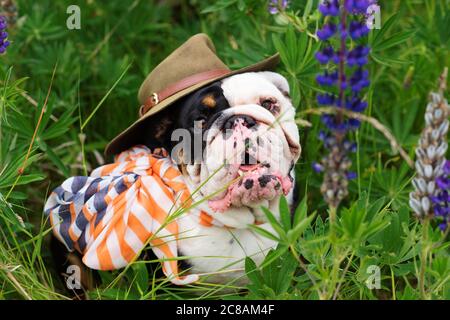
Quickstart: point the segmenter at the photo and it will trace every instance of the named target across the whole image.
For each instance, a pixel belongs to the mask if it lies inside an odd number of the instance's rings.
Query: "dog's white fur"
[[[212,212],[207,206],[207,202],[200,203],[200,207],[208,212],[216,219],[233,228],[215,227],[204,227],[194,220],[186,216],[179,219],[179,231],[180,235],[179,248],[182,255],[189,257],[188,261],[192,268],[190,272],[200,274],[212,274],[204,281],[220,283],[234,282],[241,285],[246,282],[244,270],[244,260],[246,256],[251,257],[258,265],[262,262],[268,250],[275,247],[277,243],[250,230],[247,225],[254,222],[256,217],[263,220],[264,214],[260,208],[261,204],[267,207],[278,217],[278,208],[279,196],[271,200],[264,200],[251,208],[245,206],[239,207],[231,207],[223,213]],[[292,163],[297,161],[301,151],[298,130],[294,120],[295,110],[288,97],[289,89],[288,83],[284,77],[274,72],[252,72],[233,76],[223,80],[222,87],[224,95],[230,104],[230,108],[224,111],[250,115],[262,123],[276,123],[271,130],[283,140],[276,150],[280,153],[279,163],[272,163],[276,168],[284,174],[288,175]],[[210,179],[210,183],[204,183],[214,169],[207,161],[221,162],[223,158],[213,158],[218,150],[210,150],[206,154],[205,163],[198,163],[187,167],[189,174],[184,177],[192,193],[201,185],[200,191],[193,195],[194,200],[198,201],[216,191],[227,183],[225,172],[216,179]],[[280,108],[278,118],[259,105],[261,97],[273,97],[278,101]],[[265,222],[259,226],[274,234],[269,223]],[[198,171],[198,164],[202,167],[200,175],[193,174]],[[288,196],[288,202],[292,201],[292,188]],[[289,145],[297,147],[292,149]]]

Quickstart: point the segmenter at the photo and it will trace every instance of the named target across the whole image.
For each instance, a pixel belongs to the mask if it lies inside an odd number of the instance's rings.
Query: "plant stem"
[[[333,206],[330,205],[329,208],[330,230],[330,235],[332,243],[334,242],[335,232],[335,227],[337,211],[337,207]]]
[[[354,256],[354,252],[352,252],[352,253],[342,274],[342,280],[339,282],[337,287],[333,296],[333,300],[336,300],[338,296],[339,292],[343,282],[344,282],[346,273],[347,273],[352,261]]]
[[[20,284],[11,272],[7,270],[5,270],[7,276],[13,285],[17,290],[25,299],[29,300],[33,300],[30,296]],[[3,270],[3,267],[2,268]]]
[[[337,207],[329,205],[329,215],[330,229],[329,233],[331,246],[332,258],[333,261],[331,273],[331,282],[328,288],[327,296],[330,300],[333,296],[334,289],[337,279],[337,271],[339,267],[339,263],[337,261],[338,251],[336,245],[336,237],[335,228]]]
[[[420,259],[420,266],[419,277],[418,279],[421,297],[424,300],[428,300],[428,299],[425,288],[425,273],[427,264],[428,248],[428,234],[429,218],[427,215],[424,219],[422,226],[421,252]]]
[[[294,246],[292,244],[290,247],[292,253],[294,257],[299,263],[300,267],[304,270],[305,274],[309,277],[313,285],[316,289],[319,296],[319,299],[322,300],[324,299],[324,296],[316,282],[313,276],[309,274],[309,272],[306,266],[301,259],[301,258],[296,251]]]
[[[6,193],[5,201],[8,199],[11,193],[19,181],[20,177],[23,175],[25,168],[26,170],[28,160],[30,155],[36,138],[38,133],[43,116],[46,110],[48,101],[51,91],[56,72],[58,64],[57,61],[54,66],[50,82],[45,100],[42,108],[31,140],[25,157],[22,166],[18,169],[18,174],[13,184],[7,194]]]
[[[391,279],[392,295],[392,300],[396,300],[396,295],[395,280],[393,270],[391,265],[390,269],[391,273]]]
[[[102,105],[106,100],[117,85],[125,75],[131,66],[132,64],[130,63],[124,70],[119,77],[108,91],[103,97],[91,113],[83,123],[80,128],[81,132],[83,130],[97,111]]]

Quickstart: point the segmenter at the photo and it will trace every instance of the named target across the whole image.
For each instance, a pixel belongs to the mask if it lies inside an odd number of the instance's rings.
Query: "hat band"
[[[150,95],[145,101],[144,105],[141,106],[139,112],[141,117],[146,113],[153,107],[162,101],[175,94],[183,90],[202,82],[218,77],[228,74],[232,71],[228,69],[215,69],[195,74],[182,79],[175,83],[168,86],[164,89],[159,92],[155,92]]]

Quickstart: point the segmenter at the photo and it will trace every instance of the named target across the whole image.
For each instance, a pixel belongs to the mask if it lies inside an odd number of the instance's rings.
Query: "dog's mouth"
[[[231,206],[238,207],[245,206],[254,208],[283,194],[287,194],[292,187],[292,178],[288,176],[283,176],[277,172],[270,172],[269,166],[261,163],[255,164],[244,164],[240,165],[236,175],[231,183],[228,187],[223,197],[215,200],[209,200],[208,204],[211,209],[216,212],[224,212]]]
[[[203,178],[208,180],[202,188],[202,194],[207,195],[215,192],[208,202],[209,208],[215,212],[223,212],[231,207],[238,208],[245,206],[251,208],[258,209],[262,206],[267,206],[270,201],[283,194],[287,194],[292,188],[292,179],[289,167],[293,160],[289,159],[291,155],[286,149],[290,147],[289,142],[285,136],[283,131],[271,122],[260,115],[256,106],[244,112],[236,113],[217,120],[217,125],[213,125],[206,142],[207,146],[206,169],[203,173]],[[216,174],[210,179],[206,176],[212,172]]]

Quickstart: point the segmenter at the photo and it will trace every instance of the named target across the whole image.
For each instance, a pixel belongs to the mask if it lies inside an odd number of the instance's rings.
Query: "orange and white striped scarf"
[[[124,267],[135,259],[148,242],[155,254],[161,261],[163,271],[172,283],[179,285],[189,284],[198,280],[198,276],[194,274],[179,276],[177,258],[178,225],[173,215],[179,214],[183,208],[187,208],[192,204],[190,194],[181,174],[164,149],[156,149],[153,153],[146,146],[136,146],[116,156],[115,162],[95,169],[89,177],[79,176],[69,178],[53,191],[47,201],[44,210],[49,217],[55,236],[71,251],[76,250],[83,254],[83,263],[94,270],[112,270]],[[193,215],[203,225],[209,226],[221,224],[203,211],[190,209],[189,214]]]

